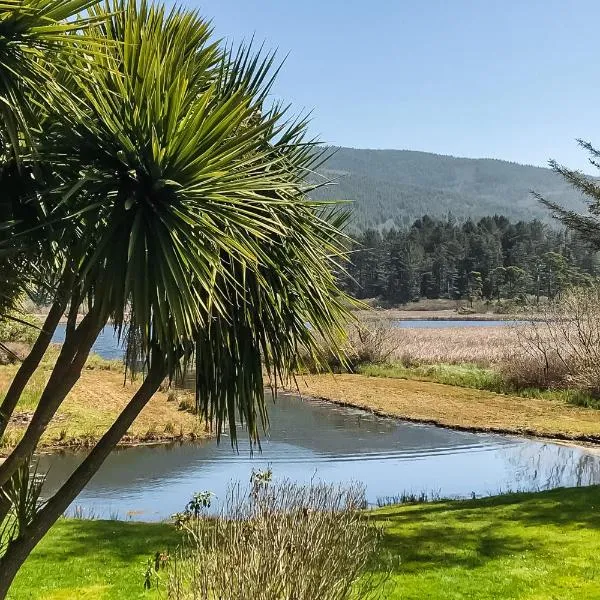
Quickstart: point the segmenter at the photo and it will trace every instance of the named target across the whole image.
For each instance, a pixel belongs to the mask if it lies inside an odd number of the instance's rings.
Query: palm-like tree
[[[344,240],[339,228],[343,218],[307,198],[306,176],[322,158],[313,141],[306,138],[306,121],[290,121],[281,106],[266,107],[273,74],[273,56],[258,57],[248,48],[233,52],[214,42],[210,27],[197,13],[132,1],[114,0],[99,7],[93,2],[59,3],[88,9],[81,32],[67,14],[46,13],[44,17],[63,24],[60,43],[70,54],[71,68],[48,67],[45,46],[35,68],[46,77],[52,75],[52,88],[65,100],[30,128],[27,109],[37,96],[33,91],[24,92],[22,102],[14,101],[15,113],[4,125],[21,133],[7,135],[28,152],[13,152],[13,160],[31,164],[40,183],[32,193],[16,195],[12,203],[34,207],[33,226],[22,227],[10,242],[22,244],[25,260],[32,249],[47,262],[55,297],[55,314],[70,305],[66,339],[31,422],[20,443],[0,467],[0,485],[7,486],[32,455],[45,428],[80,375],[81,369],[100,330],[110,321],[123,336],[127,330],[137,340],[138,356],[130,356],[131,366],[144,365],[144,381],[123,412],[64,486],[42,507],[21,521],[0,561],[0,598],[4,596],[23,560],[89,480],[166,377],[172,378],[192,364],[196,369],[198,406],[220,433],[227,424],[235,442],[237,416],[247,425],[250,436],[257,439],[261,420],[265,424],[263,367],[274,389],[297,368],[300,350],[319,358],[318,336],[335,346],[343,336],[349,301],[338,288],[333,273],[344,259]],[[89,310],[79,325],[73,317],[84,300]],[[30,0],[29,6],[58,7],[58,2]]]

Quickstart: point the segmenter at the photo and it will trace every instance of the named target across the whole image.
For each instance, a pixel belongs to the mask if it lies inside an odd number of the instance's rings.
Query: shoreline
[[[519,437],[575,446],[593,451],[600,451],[600,411],[570,406],[556,401],[517,397],[474,389],[422,381],[399,379],[388,379],[358,375],[321,375],[298,378],[299,389],[286,388],[285,393],[332,403],[338,406],[359,409],[381,417],[458,431]]]
[[[533,430],[506,429],[481,426],[473,426],[451,425],[445,424],[435,419],[425,419],[398,416],[391,413],[366,407],[345,401],[320,396],[308,395],[303,395],[302,399],[311,399],[330,403],[340,407],[357,409],[376,416],[408,423],[433,426],[442,429],[472,433],[489,434],[514,437],[560,444],[570,447],[575,447],[600,452],[600,435],[582,436],[563,434],[559,432],[552,434],[541,434]],[[286,394],[293,394],[294,392],[286,390]]]
[[[461,322],[461,321],[502,322],[541,320],[542,316],[527,314],[499,314],[487,312],[483,313],[479,312],[471,314],[465,313],[459,313],[455,310],[446,309],[438,310],[410,310],[399,308],[393,308],[391,309],[363,309],[355,311],[355,313],[359,319],[373,320],[371,319],[398,321],[452,321]]]
[[[145,439],[143,436],[135,436],[127,435],[123,437],[115,447],[115,450],[120,450],[141,447],[158,447],[179,444],[198,444],[212,440],[214,436],[208,432],[202,434],[198,434],[193,432],[189,432],[182,435],[159,435]],[[36,451],[36,455],[50,455],[72,453],[77,453],[92,449],[102,436],[83,439],[77,438],[70,439],[63,442],[57,441],[53,441],[46,443],[42,441]],[[0,449],[0,463],[1,465],[13,449],[13,447],[8,447]]]
[[[40,453],[50,453],[71,450],[85,450],[91,448],[105,433],[128,403],[141,384],[139,379],[134,382],[124,379],[121,366],[92,356],[82,371],[81,376],[46,429],[37,448]],[[152,444],[157,445],[212,438],[210,427],[192,412],[193,400],[188,393],[181,390],[162,390],[155,393],[118,444],[119,448]],[[0,456],[7,456],[19,441],[29,423],[36,405],[36,398],[45,384],[47,369],[52,366],[55,352],[50,351],[37,375],[30,383],[31,393],[23,395],[23,401],[8,427],[0,447]],[[0,390],[6,389],[17,369],[14,365],[0,367]]]
[[[136,438],[133,436],[126,436],[116,445],[115,450],[123,450],[141,447],[161,447],[179,444],[199,444],[210,441],[215,438],[209,434],[203,436],[192,433],[174,437],[162,436],[150,439]],[[90,449],[98,442],[100,438],[78,443],[75,441],[43,445],[36,451],[36,455],[51,455],[72,453],[75,454]],[[4,461],[6,457],[5,455],[0,455],[0,463]]]

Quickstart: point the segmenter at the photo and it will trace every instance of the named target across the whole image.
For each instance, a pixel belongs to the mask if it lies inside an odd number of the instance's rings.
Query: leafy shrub
[[[217,517],[209,515],[210,497],[207,493],[195,496],[184,514],[176,515],[176,521],[186,534],[186,542],[166,564],[166,584],[168,598],[174,600],[215,600],[223,597],[229,600],[287,600],[339,600],[380,597],[381,585],[386,578],[385,569],[374,575],[367,575],[366,570],[378,550],[381,534],[370,522],[368,516],[361,510],[364,506],[364,490],[356,485],[345,488],[322,484],[298,485],[287,481],[272,483],[269,476],[254,474],[250,487],[232,485]]]
[[[373,364],[379,364],[388,362],[398,349],[399,345],[399,341],[391,324],[380,321],[377,321],[372,323],[360,322],[356,324],[350,333],[350,362],[355,368],[359,365],[368,363]]]
[[[0,320],[0,342],[17,342],[31,344],[37,339],[39,333],[39,329],[42,325],[41,321],[30,315],[12,314],[5,318]],[[29,325],[24,324],[29,323]]]
[[[389,322],[381,320],[368,321],[360,321],[350,326],[346,345],[343,349],[343,356],[341,360],[339,353],[332,351],[325,343],[321,345],[320,354],[317,360],[310,356],[305,355],[301,357],[300,362],[308,372],[321,372],[327,368],[333,372],[356,372],[360,365],[367,364],[381,364],[387,362],[397,351],[400,343],[397,333]]]

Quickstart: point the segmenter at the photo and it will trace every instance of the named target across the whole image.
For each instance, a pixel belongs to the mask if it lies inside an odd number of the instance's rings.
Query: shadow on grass
[[[161,523],[147,523],[92,520],[60,520],[51,534],[51,544],[43,543],[35,551],[35,559],[52,561],[73,558],[102,561],[106,559],[127,563],[134,561],[141,556],[152,556],[156,551],[174,550],[181,540],[181,536],[172,525]]]
[[[393,558],[396,572],[408,573],[423,572],[429,569],[453,567],[474,568],[483,566],[491,560],[536,550],[548,543],[547,535],[555,528],[556,538],[555,542],[559,543],[562,531],[568,528],[600,529],[600,486],[587,488],[561,489],[535,494],[514,494],[471,501],[458,501],[385,508],[375,512],[375,521],[385,528],[384,547]]]

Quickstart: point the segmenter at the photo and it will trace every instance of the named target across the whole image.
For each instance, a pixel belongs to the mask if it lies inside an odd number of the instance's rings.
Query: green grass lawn
[[[386,527],[386,546],[402,560],[385,597],[400,600],[495,600],[499,599],[546,600],[600,600],[600,487],[580,489],[565,489],[537,494],[518,494],[473,501],[435,503],[379,510],[377,517]]]
[[[376,511],[376,519],[386,528],[385,547],[399,559],[384,598],[408,600],[491,600],[506,599],[541,600],[585,600],[600,599],[600,487],[580,489],[565,489],[537,494],[518,494],[473,501],[435,503],[386,508]],[[9,598],[13,600],[36,599],[113,599],[156,598],[155,592],[144,592],[143,584],[146,559],[156,551],[175,547],[178,538],[172,527],[162,524],[138,524],[117,522],[61,520],[28,561],[16,580]]]
[[[179,535],[172,526],[163,524],[133,523],[129,522],[61,519],[53,528],[31,556],[18,575],[8,596],[9,600],[41,599],[48,600],[120,600],[142,598],[159,598],[157,593],[144,593],[144,577],[147,561],[156,551],[174,549],[179,541]]]

